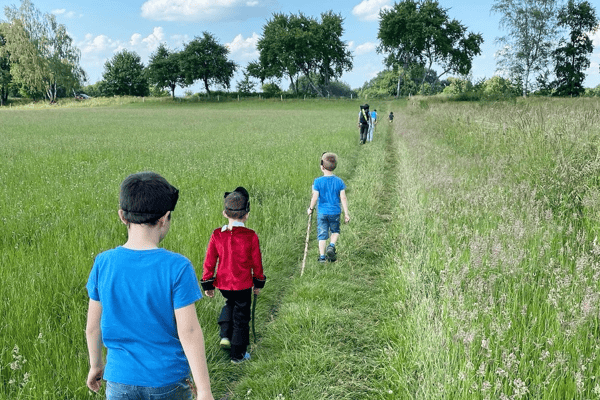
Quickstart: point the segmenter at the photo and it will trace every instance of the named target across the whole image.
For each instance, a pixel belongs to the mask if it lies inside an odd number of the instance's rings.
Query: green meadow
[[[103,399],[85,387],[88,366],[84,332],[88,299],[84,285],[96,254],[125,242],[126,230],[117,217],[119,184],[130,172],[157,170],[180,190],[180,197],[164,247],[188,256],[200,276],[209,233],[225,222],[221,214],[223,193],[241,185],[251,192],[252,211],[247,225],[259,233],[268,283],[258,298],[255,342],[251,346],[252,361],[234,366],[218,345],[217,317],[224,300],[202,298],[196,306],[203,329],[213,394],[218,399],[600,399],[600,289],[600,244],[597,239],[600,222],[600,103],[593,99],[546,100],[532,99],[507,102],[467,103],[415,98],[410,100],[369,102],[381,116],[374,142],[360,147],[356,125],[359,101],[260,101],[217,103],[113,101],[109,104],[80,103],[73,106],[0,109],[0,213],[2,220],[0,248],[0,399]],[[320,175],[319,158],[324,151],[334,151],[341,159],[336,174],[346,181],[351,221],[342,227],[337,263],[318,264],[314,221],[305,272],[300,276],[312,180]],[[386,121],[390,110],[396,115],[393,125]]]

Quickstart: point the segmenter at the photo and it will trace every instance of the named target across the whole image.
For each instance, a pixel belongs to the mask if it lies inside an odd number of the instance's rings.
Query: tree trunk
[[[306,78],[307,78],[310,85],[320,97],[324,97],[324,96],[320,90],[315,85],[312,81],[309,75],[307,73]]]
[[[205,84],[205,89],[208,95],[210,96],[210,92],[208,83],[208,79],[207,78],[203,78],[204,86]]]

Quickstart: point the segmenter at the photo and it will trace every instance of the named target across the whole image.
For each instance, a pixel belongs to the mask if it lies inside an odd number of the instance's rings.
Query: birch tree
[[[500,28],[509,32],[505,35],[496,39],[496,42],[503,47],[496,55],[498,69],[507,73],[513,80],[520,81],[522,85],[524,98],[530,92],[532,84],[536,77],[546,69],[552,54],[554,43],[558,34],[558,28],[556,22],[558,7],[557,0],[495,0],[491,12],[501,14]]]

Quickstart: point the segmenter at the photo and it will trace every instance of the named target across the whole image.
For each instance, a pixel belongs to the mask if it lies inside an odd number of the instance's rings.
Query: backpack
[[[369,109],[368,108],[364,108],[361,106],[360,110],[360,114],[359,118],[360,124],[368,124],[370,117]]]

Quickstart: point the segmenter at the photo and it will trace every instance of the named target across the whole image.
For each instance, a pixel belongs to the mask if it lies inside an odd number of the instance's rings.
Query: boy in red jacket
[[[248,219],[250,208],[249,194],[245,188],[239,187],[232,192],[226,192],[224,196],[224,208],[223,215],[230,220],[228,224],[214,230],[209,242],[203,267],[203,274],[201,283],[206,295],[210,298],[214,297],[214,291],[215,287],[219,289],[226,301],[218,320],[220,327],[220,346],[225,349],[230,348],[232,363],[238,363],[250,359],[250,355],[246,350],[249,343],[249,328],[252,292],[257,296],[267,280],[263,273],[262,261],[258,237],[254,231],[245,227],[245,223]],[[218,259],[216,278],[214,274]]]

